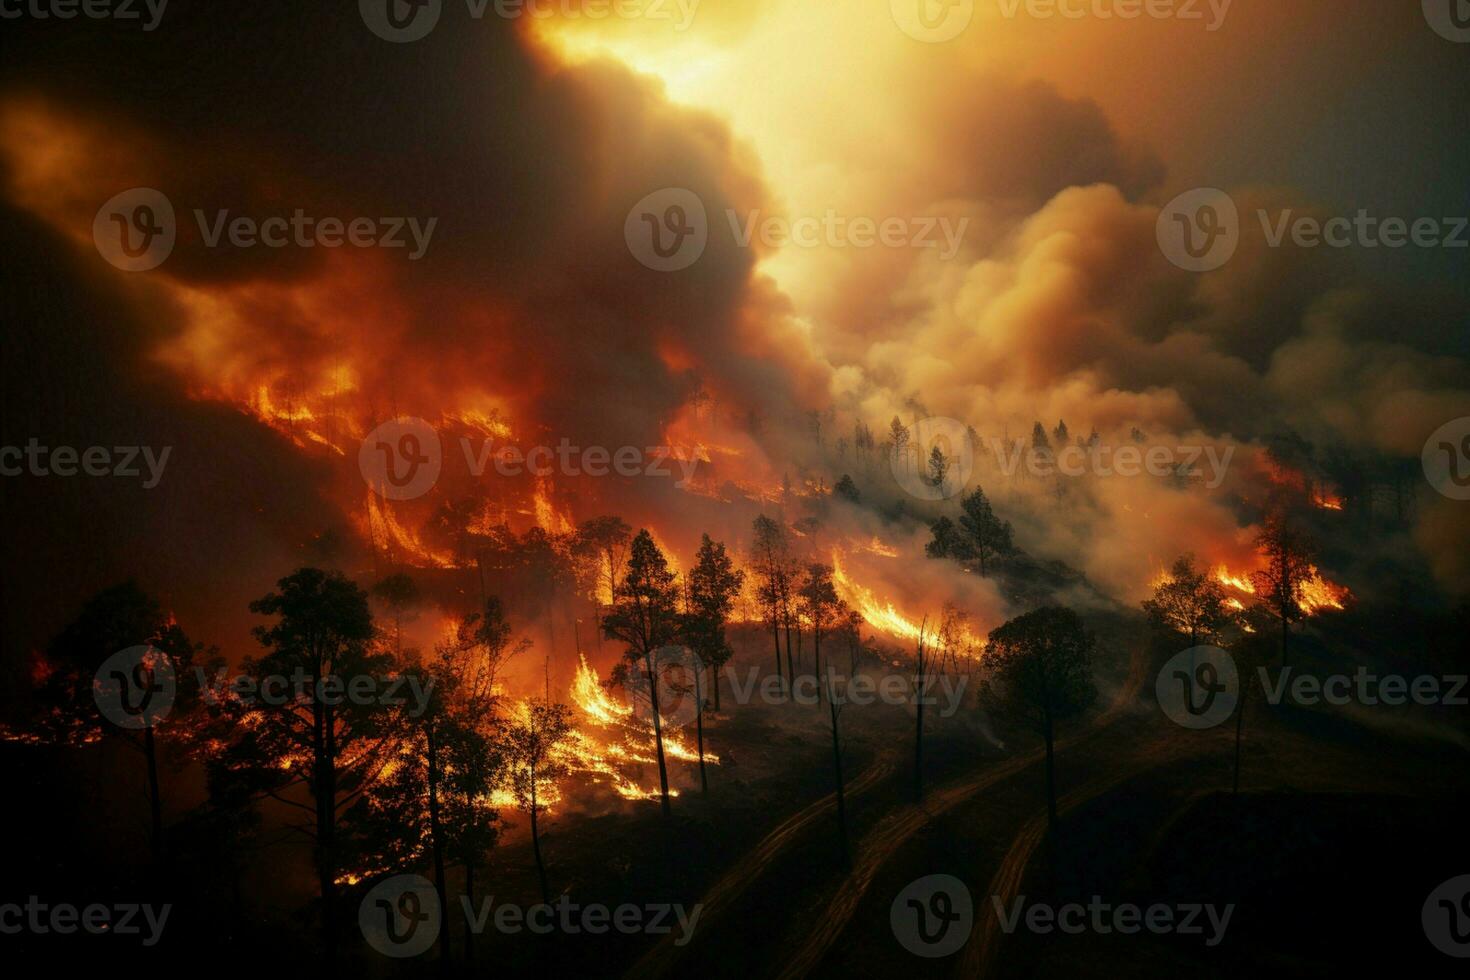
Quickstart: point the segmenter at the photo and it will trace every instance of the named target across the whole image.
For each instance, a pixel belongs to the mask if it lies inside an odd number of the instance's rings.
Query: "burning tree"
[[[1157,629],[1188,636],[1191,648],[1204,641],[1215,642],[1234,620],[1224,588],[1215,576],[1197,565],[1194,554],[1186,554],[1175,561],[1167,578],[1156,586],[1153,596],[1142,603],[1142,608]]]
[[[1011,620],[990,632],[986,660],[993,673],[983,692],[986,705],[1000,715],[1013,717],[1028,725],[1045,739],[1049,827],[1055,829],[1057,813],[1054,756],[1055,726],[1082,713],[1094,702],[1097,692],[1091,676],[1091,657],[1096,642],[1074,611],[1061,607],[1044,607]]]
[[[392,660],[374,648],[375,631],[365,592],[340,574],[307,567],[277,581],[277,591],[251,603],[251,612],[278,618],[274,625],[255,627],[255,636],[268,653],[245,661],[244,673],[274,695],[246,702],[234,699],[226,703],[239,736],[215,761],[217,787],[228,795],[231,776],[255,794],[263,794],[308,813],[310,823],[294,828],[312,839],[321,905],[325,956],[330,963],[334,955],[336,882],[340,868],[339,817],[365,793],[395,717],[374,699],[341,698],[345,678],[386,676]],[[306,801],[285,796],[296,785],[307,788]],[[291,683],[285,696],[274,696],[285,679]]]
[[[671,815],[659,698],[661,667],[656,661],[656,653],[674,643],[679,637],[680,619],[678,611],[679,591],[675,574],[668,569],[667,560],[645,528],[633,540],[626,572],[615,594],[613,606],[601,624],[608,638],[623,642],[627,648],[622,661],[613,672],[610,683],[626,687],[630,682],[630,671],[642,671],[642,681],[646,683],[654,732],[660,783],[661,805],[665,816]]]
[[[619,571],[623,567],[633,530],[620,518],[615,516],[603,516],[582,522],[578,527],[572,545],[572,554],[591,572],[587,576],[593,583],[593,594],[602,604],[611,604],[616,593]]]
[[[549,886],[539,840],[539,816],[546,811],[548,792],[554,792],[556,782],[568,772],[557,751],[573,732],[572,714],[569,706],[544,699],[532,698],[522,704],[517,716],[506,729],[504,745],[510,767],[511,789],[518,808],[528,815],[535,860],[543,903],[550,903]]]
[[[403,672],[426,697],[403,718],[395,750],[365,798],[361,823],[375,869],[413,866],[427,857],[432,861],[440,903],[442,956],[449,957],[445,863],[453,861],[465,867],[466,891],[473,904],[474,870],[499,837],[499,814],[489,799],[504,777],[496,676],[507,660],[530,646],[529,639],[516,643],[497,597],[490,597],[481,612],[464,617],[426,665],[417,662],[417,653]],[[472,956],[472,938],[466,934],[466,957]]]
[[[38,692],[45,712],[40,728],[45,736],[67,741],[90,739],[105,734],[118,736],[143,754],[146,766],[150,822],[150,847],[156,859],[163,853],[162,801],[159,780],[159,741],[154,730],[179,731],[191,725],[201,704],[191,671],[211,667],[220,662],[216,651],[191,642],[182,629],[134,583],[128,582],[100,592],[85,603],[78,616],[53,639],[46,652],[51,672]],[[144,695],[132,713],[137,727],[123,728],[103,717],[97,700],[99,673],[110,658],[131,648],[148,648],[131,668],[132,676],[113,680]],[[155,698],[166,677],[173,686],[172,699],[166,703]]]
[[[1291,622],[1304,619],[1305,613],[1302,602],[1306,585],[1317,576],[1313,562],[1314,546],[1306,535],[1289,524],[1283,514],[1277,513],[1267,517],[1257,539],[1257,544],[1267,563],[1265,568],[1251,573],[1250,580],[1256,595],[1270,607],[1281,624],[1281,652],[1283,667],[1287,662]]]

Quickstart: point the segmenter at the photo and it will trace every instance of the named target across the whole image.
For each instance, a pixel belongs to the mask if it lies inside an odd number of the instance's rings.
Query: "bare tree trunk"
[[[1046,781],[1048,804],[1048,825],[1049,833],[1055,831],[1058,817],[1055,777],[1054,752],[1054,732],[1052,719],[1048,711],[1045,720],[1046,765]]]
[[[772,625],[773,639],[775,647],[775,657],[777,669],[777,675],[780,679],[782,672],[782,667],[779,618],[773,611],[772,618]]]
[[[313,713],[314,770],[312,787],[315,807],[316,827],[315,865],[318,878],[323,936],[322,953],[329,974],[334,968],[336,957],[334,861],[335,775],[331,733],[331,706],[318,703]]]
[[[1246,703],[1250,687],[1250,680],[1248,675],[1242,685],[1241,696],[1237,709],[1237,721],[1235,737],[1235,747],[1234,770],[1232,786],[1232,795],[1238,795],[1239,791],[1241,764],[1241,750],[1243,721]]]
[[[836,797],[840,836],[841,856],[844,870],[851,867],[847,817],[845,807],[845,792],[838,724],[838,709],[830,688],[831,680],[829,676],[828,702],[831,725],[834,771],[836,783]]]
[[[700,681],[700,671],[695,671],[696,703],[696,716],[697,748],[699,760],[699,768],[701,784],[701,795],[707,796],[708,791],[703,740],[703,728],[702,724],[704,705],[704,698]]]
[[[662,813],[666,817],[671,817],[671,808],[668,787],[668,778],[662,733],[656,673],[653,666],[651,651],[645,651],[644,655],[649,685],[651,708],[654,728],[659,775]]]
[[[471,911],[474,907],[475,885],[475,864],[473,859],[465,861],[465,890],[467,903],[466,910],[464,943],[465,949],[464,956],[466,963],[474,963],[474,955],[475,937],[473,931],[473,923]]]
[[[439,775],[435,724],[431,721],[426,730],[427,742],[427,769],[430,840],[435,875],[435,886],[438,896],[440,911],[439,932],[441,972],[448,972],[451,944],[447,922],[448,906],[443,841],[441,831],[438,792]]]
[[[155,862],[161,857],[163,849],[161,806],[161,798],[157,768],[156,745],[152,725],[144,729],[144,740],[147,769],[151,822],[151,850]]]
[[[550,904],[548,880],[539,841],[538,812],[534,764],[531,768],[531,794],[530,823],[533,845],[533,854],[537,870],[543,904]]]

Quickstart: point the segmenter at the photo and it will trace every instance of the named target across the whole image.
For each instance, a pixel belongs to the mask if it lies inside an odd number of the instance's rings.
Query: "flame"
[[[593,783],[609,785],[622,798],[635,801],[652,801],[661,798],[655,778],[646,786],[639,782],[645,769],[657,765],[655,740],[651,726],[638,717],[632,706],[610,695],[603,687],[597,673],[582,654],[568,696],[578,713],[579,727],[554,751],[555,758],[572,772],[588,778]],[[666,762],[698,762],[698,753],[677,729],[664,727],[663,739]],[[564,798],[561,789],[548,785],[538,789],[538,800],[552,810]],[[508,789],[499,789],[490,797],[493,805],[503,807],[515,806],[515,800]],[[511,709],[522,723],[529,719],[529,701],[519,701]],[[719,765],[719,756],[706,750],[705,763]],[[670,797],[679,795],[678,790],[670,788]]]
[[[1312,503],[1316,508],[1338,511],[1342,511],[1344,507],[1344,502],[1342,498],[1319,486],[1312,491]]]
[[[1234,573],[1224,564],[1220,564],[1216,568],[1214,573],[1217,580],[1223,585],[1249,595],[1256,595],[1256,590],[1250,579],[1248,574],[1238,575]]]
[[[366,515],[364,530],[374,547],[390,553],[399,559],[416,567],[435,568],[456,568],[456,562],[451,554],[434,550],[422,541],[418,534],[403,526],[389,507],[385,505],[370,488],[366,497],[365,511]]]
[[[538,481],[533,500],[535,521],[537,525],[550,534],[566,535],[575,532],[575,526],[566,514],[558,510],[550,499],[550,483],[543,478]]]
[[[1297,599],[1298,604],[1306,615],[1314,615],[1325,609],[1341,610],[1351,594],[1350,590],[1326,579],[1316,566],[1309,566],[1309,575],[1301,584]],[[1217,566],[1214,573],[1218,582],[1250,597],[1258,594],[1248,574],[1236,574],[1222,564]],[[1226,602],[1236,610],[1244,609],[1244,605],[1238,597],[1229,597]]]
[[[1298,603],[1307,615],[1312,615],[1324,609],[1344,610],[1344,600],[1351,596],[1348,589],[1330,582],[1323,577],[1315,566],[1310,566],[1310,576],[1302,584],[1298,598]]]
[[[901,639],[917,641],[921,633],[921,625],[902,613],[890,602],[881,601],[872,590],[852,579],[844,569],[840,551],[834,550],[832,557],[833,582],[840,597],[857,611],[870,626]],[[982,649],[988,641],[965,629],[960,638],[962,645]],[[936,631],[930,626],[922,629],[927,642],[940,644]]]

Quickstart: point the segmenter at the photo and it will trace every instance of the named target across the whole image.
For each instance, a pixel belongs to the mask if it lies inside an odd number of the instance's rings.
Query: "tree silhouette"
[[[1202,642],[1219,641],[1223,631],[1234,621],[1223,586],[1212,576],[1197,566],[1194,554],[1186,554],[1175,561],[1167,579],[1156,587],[1153,596],[1142,603],[1143,609],[1157,629],[1188,636],[1191,648]]]
[[[782,675],[780,632],[781,625],[789,620],[788,611],[790,599],[792,562],[789,541],[784,527],[776,521],[762,514],[753,523],[754,541],[752,549],[751,564],[758,581],[756,594],[758,603],[772,630],[778,678]],[[788,658],[789,654],[789,632],[788,628]]]
[[[641,671],[649,696],[659,772],[662,811],[667,816],[671,815],[659,701],[660,667],[655,661],[655,653],[677,641],[680,624],[678,609],[679,591],[675,576],[648,531],[644,529],[633,539],[626,572],[619,585],[614,604],[602,623],[605,635],[626,645],[624,658],[612,675],[611,682],[624,686],[630,683],[629,671]]]
[[[931,541],[926,544],[926,554],[932,558],[946,558],[965,563],[977,561],[982,578],[987,576],[989,567],[997,558],[1012,554],[1014,550],[1011,525],[995,514],[982,488],[978,487],[962,499],[958,525],[947,517],[942,517],[931,525]]]
[[[273,625],[255,627],[254,634],[267,653],[245,661],[243,674],[278,690],[289,680],[288,696],[227,701],[239,736],[215,762],[250,788],[309,814],[310,823],[295,828],[311,838],[319,891],[325,956],[330,963],[335,955],[336,878],[342,865],[338,836],[340,815],[357,803],[381,763],[387,738],[399,718],[376,700],[339,696],[356,677],[385,678],[392,659],[374,648],[375,631],[365,592],[340,574],[307,567],[280,579],[276,590],[250,604],[251,611],[276,618]],[[287,797],[299,785],[307,790],[306,800]]]
[[[572,735],[573,727],[571,712],[567,705],[533,697],[526,702],[516,718],[507,726],[504,743],[511,776],[511,788],[518,807],[528,815],[541,894],[543,903],[550,904],[549,886],[539,838],[539,817],[547,808],[546,799],[548,792],[554,792],[556,782],[566,774],[567,768],[558,756],[557,749]]]
[[[1044,607],[1008,621],[990,632],[985,658],[993,673],[984,690],[984,704],[1001,716],[1016,718],[1044,737],[1046,750],[1046,776],[1049,824],[1054,830],[1057,818],[1054,752],[1055,733],[1057,725],[1084,712],[1095,700],[1097,692],[1091,676],[1091,657],[1096,642],[1074,611],[1060,607]]]
[[[77,616],[51,641],[46,652],[51,672],[37,694],[45,711],[39,727],[45,736],[70,743],[103,735],[120,738],[144,755],[150,816],[150,848],[156,860],[165,851],[161,792],[159,780],[160,734],[188,731],[200,722],[202,704],[194,670],[216,670],[222,663],[217,651],[191,642],[180,626],[163,612],[158,602],[130,581],[100,592],[85,602]],[[155,710],[140,716],[140,728],[127,730],[111,723],[99,710],[95,688],[97,673],[109,657],[133,647],[152,648],[137,664],[139,690],[153,691],[161,670],[173,675],[174,693],[165,713]],[[178,743],[179,752],[186,751],[191,739]]]
[[[1287,664],[1291,622],[1303,619],[1305,613],[1300,603],[1305,583],[1314,575],[1313,561],[1314,547],[1306,535],[1288,523],[1283,514],[1275,513],[1266,519],[1257,538],[1257,545],[1267,559],[1267,567],[1251,574],[1251,582],[1257,595],[1271,608],[1281,625],[1281,654],[1283,667]]]
[[[821,658],[821,643],[823,638],[837,629],[846,619],[849,611],[838,595],[833,582],[833,570],[830,565],[814,563],[807,566],[805,578],[799,590],[799,597],[802,613],[811,627],[814,647],[814,659],[813,678],[819,681],[822,677]],[[821,689],[818,685],[819,702]]]

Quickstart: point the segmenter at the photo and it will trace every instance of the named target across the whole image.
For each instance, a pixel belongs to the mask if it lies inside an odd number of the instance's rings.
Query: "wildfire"
[[[1256,591],[1248,575],[1237,575],[1231,572],[1223,563],[1215,568],[1215,578],[1223,585],[1249,595],[1255,595]]]
[[[1334,584],[1326,580],[1314,566],[1310,568],[1311,576],[1303,582],[1298,597],[1298,603],[1306,614],[1311,615],[1323,609],[1340,610],[1344,608],[1344,600],[1351,595],[1348,589]]]
[[[535,523],[550,534],[572,534],[575,530],[575,525],[563,512],[559,511],[551,501],[549,484],[544,480],[540,480],[533,498]]]
[[[436,551],[423,542],[417,533],[403,526],[397,519],[390,508],[382,503],[375,493],[369,490],[366,497],[365,510],[365,530],[373,546],[417,567],[446,568],[456,567],[453,556],[445,552]]]
[[[1351,595],[1348,589],[1327,580],[1315,566],[1309,566],[1309,575],[1301,584],[1297,598],[1298,604],[1306,615],[1313,615],[1325,609],[1342,610],[1345,602]],[[1217,566],[1214,573],[1217,581],[1231,589],[1249,596],[1257,596],[1257,591],[1249,576],[1236,574],[1222,564]],[[1243,610],[1245,605],[1238,597],[1229,597],[1226,602],[1234,609]]]
[[[1344,509],[1344,502],[1342,498],[1319,486],[1313,489],[1311,500],[1314,507],[1321,509],[1340,511]]]
[[[892,603],[880,600],[872,590],[852,579],[845,571],[839,552],[834,551],[832,560],[833,582],[841,598],[856,610],[870,626],[901,639],[917,641],[921,632],[921,625],[898,611]],[[960,639],[962,645],[978,648],[983,647],[987,641],[965,629]],[[926,638],[938,644],[938,639],[931,627],[925,633]]]
[[[571,771],[588,777],[592,782],[610,785],[619,796],[629,800],[658,800],[660,795],[656,781],[647,786],[639,784],[644,769],[657,764],[655,739],[650,725],[642,720],[631,706],[612,696],[603,688],[597,673],[582,656],[568,695],[582,723],[556,751],[556,759]],[[670,728],[666,719],[663,734],[665,761],[698,762],[698,754],[677,729]],[[496,806],[512,806],[515,802],[508,790],[499,790],[491,799]],[[521,700],[513,708],[521,722],[529,718],[529,703]],[[548,788],[544,803],[553,808],[562,799],[559,792]],[[719,756],[705,751],[706,764],[719,764]],[[677,796],[679,791],[670,788],[670,796]]]

